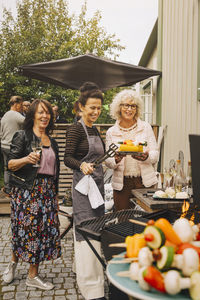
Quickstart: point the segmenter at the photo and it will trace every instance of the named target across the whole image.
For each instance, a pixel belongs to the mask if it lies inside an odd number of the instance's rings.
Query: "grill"
[[[77,230],[78,231],[85,237],[86,235],[91,238],[99,241],[101,240],[101,236],[102,230],[106,229],[115,224],[119,225],[119,224],[127,221],[131,218],[140,218],[140,220],[142,220],[146,221],[145,216],[149,215],[148,214],[148,213],[142,211],[136,210],[132,210],[128,209],[130,210],[122,210],[117,212],[111,213],[109,213],[101,217],[89,219],[76,226]]]

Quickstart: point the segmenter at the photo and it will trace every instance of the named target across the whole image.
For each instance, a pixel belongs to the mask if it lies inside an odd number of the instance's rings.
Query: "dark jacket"
[[[32,152],[31,146],[31,142],[33,137],[33,132],[31,132],[27,133],[27,132],[23,130],[18,130],[14,135],[11,144],[10,148],[10,152],[8,156],[8,162],[12,159],[17,159],[22,158],[26,156],[31,152]],[[27,164],[18,170],[14,172],[11,172],[10,179],[10,185],[13,186],[20,187],[28,189],[32,189],[37,173],[37,169],[35,166],[34,168],[32,164]],[[53,150],[54,150],[56,158],[56,173],[55,180],[56,190],[56,194],[58,191],[58,184],[60,168],[60,164],[58,151],[58,147],[57,143],[53,138],[49,137],[51,141],[51,145]],[[37,139],[36,135],[35,138]]]

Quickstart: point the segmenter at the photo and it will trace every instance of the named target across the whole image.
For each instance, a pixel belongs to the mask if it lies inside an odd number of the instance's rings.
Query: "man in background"
[[[7,169],[7,159],[10,149],[11,142],[13,136],[16,131],[22,129],[22,126],[25,118],[21,115],[22,109],[22,105],[23,101],[22,97],[18,96],[12,96],[9,102],[10,108],[10,110],[4,114],[1,120],[0,127],[1,152],[2,152],[4,164],[4,193],[9,194],[11,190],[9,183],[9,173]]]
[[[23,110],[22,114],[25,118],[26,117],[27,111],[28,111],[30,106],[30,102],[28,101],[23,101]]]
[[[66,121],[62,118],[61,118],[59,114],[58,107],[56,104],[52,104],[52,108],[54,113],[54,122],[57,123],[66,123]]]

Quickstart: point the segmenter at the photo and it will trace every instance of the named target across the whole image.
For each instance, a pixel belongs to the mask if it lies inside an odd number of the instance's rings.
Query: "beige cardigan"
[[[155,170],[153,165],[157,163],[159,158],[159,152],[154,133],[150,124],[138,118],[137,123],[137,127],[136,132],[134,137],[133,135],[133,140],[137,140],[138,142],[147,141],[147,147],[144,147],[144,151],[149,151],[149,156],[145,162],[138,161],[142,178],[142,182],[145,187],[149,187],[157,183],[157,179]],[[124,159],[122,159],[120,163],[116,164],[114,158],[108,158],[105,162],[107,167],[113,169],[112,185],[114,190],[122,190],[123,186],[124,168]],[[113,143],[117,144],[120,141],[124,140],[122,131],[119,130],[118,121],[113,126],[109,128],[106,134],[106,150],[108,150],[110,144]]]

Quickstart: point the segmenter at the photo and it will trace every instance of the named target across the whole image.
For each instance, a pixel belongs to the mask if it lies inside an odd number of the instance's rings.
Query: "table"
[[[143,189],[136,189],[132,190],[132,194],[134,197],[134,199],[137,203],[139,205],[146,211],[150,212],[154,212],[163,209],[170,209],[181,210],[184,200],[179,201],[177,200],[167,200],[165,199],[161,200],[157,200],[153,199],[152,194],[150,195],[147,194],[148,191],[156,192],[158,189],[146,188]],[[192,203],[192,199],[190,199],[190,203]]]

